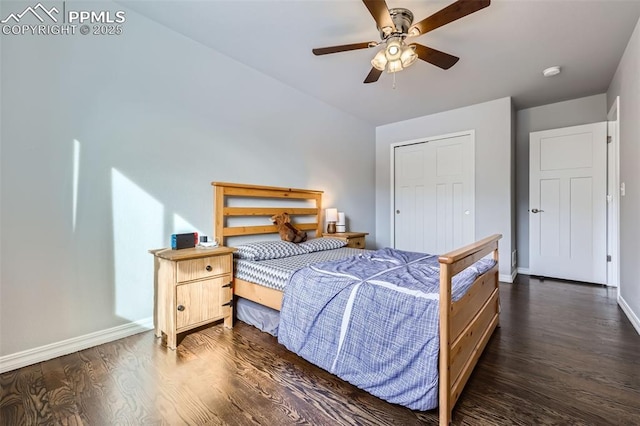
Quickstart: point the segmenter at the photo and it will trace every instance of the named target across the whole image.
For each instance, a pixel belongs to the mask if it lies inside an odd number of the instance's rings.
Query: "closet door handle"
[[[531,212],[534,213],[544,212],[544,210],[536,209],[538,208],[535,208],[531,209]]]

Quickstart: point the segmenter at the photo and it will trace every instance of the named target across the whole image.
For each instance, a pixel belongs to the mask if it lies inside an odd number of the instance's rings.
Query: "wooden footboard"
[[[440,333],[439,410],[440,426],[447,425],[451,422],[452,410],[492,333],[499,323],[498,250],[498,242],[502,235],[494,235],[439,257],[440,267]],[[451,284],[453,276],[487,255],[491,253],[496,264],[492,269],[477,278],[466,294],[459,301],[451,302]]]

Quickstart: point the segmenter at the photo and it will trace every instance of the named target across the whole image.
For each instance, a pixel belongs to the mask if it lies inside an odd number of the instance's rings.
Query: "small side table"
[[[167,346],[171,349],[176,350],[177,334],[219,320],[224,320],[225,327],[232,328],[232,310],[233,292],[232,288],[233,272],[232,254],[236,249],[223,247],[208,249],[192,248],[180,250],[163,249],[149,251],[155,257],[155,295],[154,324],[156,337],[161,337],[163,333],[167,336]]]
[[[328,237],[335,238],[343,240],[347,242],[347,247],[362,249],[366,248],[366,243],[365,238],[368,233],[356,232],[345,232],[343,233],[335,233],[331,234],[325,233],[322,234],[323,237]]]

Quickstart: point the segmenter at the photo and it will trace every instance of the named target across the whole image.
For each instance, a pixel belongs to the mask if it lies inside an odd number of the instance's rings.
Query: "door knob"
[[[532,211],[530,212],[535,213],[544,212],[544,210],[541,210],[534,208],[530,210]]]
[[[396,210],[396,214],[400,214],[400,210]]]

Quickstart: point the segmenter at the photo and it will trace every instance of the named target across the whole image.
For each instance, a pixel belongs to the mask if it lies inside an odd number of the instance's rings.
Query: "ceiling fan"
[[[411,65],[418,59],[428,62],[445,70],[451,68],[460,58],[417,43],[407,44],[406,39],[419,36],[484,8],[490,5],[490,0],[459,0],[417,23],[413,24],[414,15],[410,10],[403,8],[388,8],[384,0],[362,0],[375,20],[381,37],[381,42],[374,41],[312,49],[315,56],[387,45],[384,49],[380,50],[371,61],[373,67],[365,79],[364,83],[376,82],[385,69],[390,73],[399,71]]]

